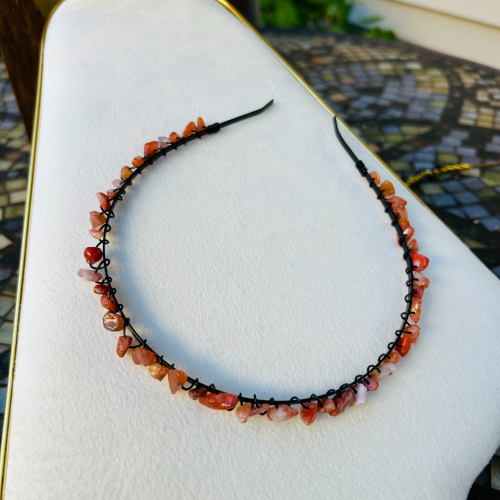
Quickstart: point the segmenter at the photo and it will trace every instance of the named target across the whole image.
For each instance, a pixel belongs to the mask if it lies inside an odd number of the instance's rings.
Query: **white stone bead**
[[[368,390],[364,384],[358,384],[353,388],[356,390],[354,402],[354,406],[361,404],[363,404],[366,402],[367,394]]]

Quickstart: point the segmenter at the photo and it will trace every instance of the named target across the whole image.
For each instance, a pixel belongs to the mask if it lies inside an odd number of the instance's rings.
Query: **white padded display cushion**
[[[166,381],[153,381],[147,368],[134,366],[129,354],[122,360],[114,354],[118,334],[104,330],[101,320],[104,313],[92,285],[76,276],[84,263],[83,248],[96,243],[89,235],[89,211],[99,209],[95,192],[104,191],[148,141],[178,130],[201,114],[209,124],[253,110],[274,97],[276,103],[266,113],[184,147],[146,170],[126,195],[113,222],[109,255],[118,295],[135,327],[170,361],[193,376],[228,392],[279,398],[323,393],[351,380],[375,361],[393,338],[405,305],[405,264],[388,217],[334,136],[331,115],[295,78],[256,35],[223,6],[214,1],[66,0],[51,19],[45,42],[41,110],[33,204],[15,376],[6,490],[7,499],[69,498],[144,499],[242,498],[465,499],[471,484],[500,444],[499,419],[500,339],[497,322],[500,283],[442,223],[404,188],[344,126],[344,136],[369,167],[395,183],[397,194],[405,198],[422,252],[430,257],[430,287],[424,296],[420,339],[390,378],[361,405],[336,418],[321,414],[310,428],[297,418],[277,424],[261,416],[239,425],[235,413],[216,412],[192,401],[186,393],[171,395]]]

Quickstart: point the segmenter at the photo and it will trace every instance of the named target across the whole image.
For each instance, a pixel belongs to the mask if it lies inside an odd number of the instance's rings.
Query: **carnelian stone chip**
[[[411,260],[414,267],[414,271],[419,272],[424,271],[427,267],[429,262],[429,258],[420,254],[416,253],[412,253],[411,256]]]
[[[398,344],[402,347],[396,346],[395,349],[404,357],[410,351],[412,340],[411,336],[405,334],[399,339]]]
[[[150,157],[154,155],[159,149],[160,146],[159,141],[152,141],[147,143],[146,143],[144,147],[144,155]]]
[[[389,197],[395,194],[395,190],[393,184],[389,181],[385,181],[380,184],[379,188],[382,192],[384,197]]]
[[[208,389],[205,387],[202,386],[191,389],[188,393],[192,400],[197,400],[204,396],[208,393]]]
[[[168,380],[170,389],[173,395],[178,392],[178,391],[187,381],[188,376],[184,371],[176,369],[169,371],[168,376]]]
[[[94,288],[94,293],[99,294],[107,294],[109,291],[109,287],[108,285],[96,284]]]
[[[120,174],[122,178],[126,179],[130,177],[133,173],[133,171],[130,167],[126,166],[124,166],[121,170]]]
[[[106,216],[97,211],[94,211],[90,212],[90,221],[92,225],[93,229],[101,226],[106,222]]]
[[[369,173],[370,177],[372,178],[376,185],[378,185],[379,184],[381,180],[380,176],[377,171],[373,171]]]
[[[204,121],[202,117],[198,117],[197,122],[196,130],[199,131],[201,131],[206,128],[205,122]]]
[[[113,312],[109,311],[104,315],[103,320],[103,324],[105,328],[111,331],[119,331],[123,330],[124,326],[124,320],[122,316]]]
[[[184,131],[182,135],[183,138],[189,137],[191,135],[196,132],[196,126],[194,122],[189,122]]]
[[[247,422],[250,415],[251,409],[251,403],[247,402],[242,405],[239,406],[236,411],[238,421],[241,423],[245,423]]]
[[[308,426],[312,424],[316,418],[318,411],[318,403],[314,402],[304,403],[307,408],[301,407],[300,412],[300,416],[302,421]]]
[[[97,196],[99,202],[102,209],[104,210],[108,210],[111,206],[111,205],[108,198],[105,193],[99,192],[98,192],[96,196]]]
[[[139,365],[148,366],[152,365],[157,362],[157,357],[155,353],[145,347],[141,346],[133,349],[132,358],[135,364]]]
[[[105,308],[111,311],[115,310],[117,305],[115,300],[111,297],[109,297],[106,295],[102,295],[101,298],[101,305]]]
[[[92,264],[94,264],[98,262],[102,259],[103,253],[101,249],[96,247],[87,247],[84,251],[84,257],[87,263]]]
[[[154,365],[149,366],[149,370],[153,378],[162,381],[169,371],[169,368],[165,366],[158,363],[152,364]]]
[[[169,136],[169,140],[172,144],[178,142],[181,138],[176,132],[172,132]]]
[[[119,357],[123,357],[127,351],[130,346],[132,341],[132,337],[128,336],[120,336],[118,340],[116,352]]]
[[[232,394],[226,393],[221,393],[217,394],[213,393],[208,393],[200,399],[200,403],[212,409],[221,410],[228,410],[234,408],[238,402],[238,396]]]
[[[140,167],[146,160],[146,159],[140,156],[136,156],[132,161],[132,165],[135,167]]]

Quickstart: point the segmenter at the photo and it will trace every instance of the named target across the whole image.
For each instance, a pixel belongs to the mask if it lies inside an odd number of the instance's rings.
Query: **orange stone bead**
[[[270,410],[271,406],[268,404],[262,404],[261,406],[257,406],[252,409],[250,413],[250,416],[253,416],[259,414],[264,413]]]
[[[187,381],[188,375],[183,371],[178,369],[174,369],[169,371],[168,376],[168,380],[170,389],[172,394],[176,394],[180,388],[184,386]]]
[[[334,400],[336,407],[334,410],[329,413],[329,415],[334,417],[339,415],[343,413],[348,406],[354,405],[355,401],[354,392],[349,388],[340,395],[335,397]]]
[[[317,415],[319,406],[317,402],[312,402],[308,403],[304,403],[307,408],[301,406],[300,413],[301,420],[308,426],[312,424],[315,420]]]
[[[386,198],[391,196],[395,194],[395,190],[393,184],[389,181],[385,181],[380,184],[379,188],[382,192],[384,197]]]
[[[390,363],[397,364],[401,359],[401,354],[397,351],[394,348],[393,350],[383,362],[384,363]]]
[[[122,178],[128,179],[133,173],[133,170],[128,167],[129,166],[124,166],[121,170],[120,174]]]
[[[407,201],[402,198],[395,195],[388,197],[386,200],[392,207],[400,205],[401,206],[405,206],[407,205]]]
[[[381,179],[379,174],[375,171],[373,171],[369,173],[370,176],[374,181],[376,185],[380,184]]]
[[[152,141],[147,143],[146,143],[144,147],[144,155],[150,157],[154,155],[159,149],[160,145],[158,141]]]
[[[183,138],[189,137],[191,135],[196,132],[196,126],[194,122],[189,122],[184,131],[182,135]]]
[[[98,262],[102,259],[103,253],[101,249],[96,247],[87,247],[84,251],[84,257],[87,263],[92,265]]]
[[[90,235],[96,239],[100,239],[103,238],[104,234],[103,231],[94,229],[90,229],[92,230],[89,230]]]
[[[94,288],[94,293],[99,294],[107,294],[109,291],[109,287],[108,285],[96,284]]]
[[[132,341],[132,337],[128,336],[120,336],[118,340],[116,352],[119,357],[123,357],[127,351],[130,346]]]
[[[427,267],[429,262],[429,258],[420,254],[416,253],[412,253],[411,256],[411,260],[414,267],[414,271],[419,272],[424,271]]]
[[[197,122],[196,130],[199,131],[201,131],[206,128],[206,126],[204,120],[200,117],[198,117]]]
[[[400,222],[400,226],[403,232],[405,239],[407,242],[413,237],[414,233],[414,229],[410,224],[408,220]],[[398,243],[399,241],[399,236],[398,238]]]
[[[140,156],[136,156],[132,161],[132,165],[135,167],[140,167],[146,160],[146,159]]]
[[[398,343],[399,345],[395,347],[395,351],[396,350],[404,357],[409,352],[411,347],[412,341],[411,337],[407,334],[403,334],[403,336],[399,339]]]
[[[424,288],[422,287],[417,287],[419,288],[415,288],[413,293],[414,293],[413,297],[422,298],[424,293]]]
[[[227,393],[221,393],[217,394],[213,393],[208,393],[200,399],[200,403],[212,409],[219,410],[228,410],[234,408],[238,402],[238,397],[235,395]]]
[[[395,214],[400,224],[403,220],[404,221],[408,220],[408,213],[405,207],[400,205],[395,205],[397,206],[392,206],[393,213]]]
[[[116,304],[117,305],[115,301],[112,297],[108,297],[107,295],[102,295],[101,298],[101,305],[105,308],[113,312],[116,308]]]
[[[416,239],[412,239],[408,244],[408,247],[410,251],[412,251],[416,253],[419,251],[419,247],[418,243]]]
[[[419,272],[414,272],[413,275],[414,279],[416,279],[414,282],[414,287],[421,287],[426,288],[430,285],[430,280]]]
[[[106,216],[96,211],[91,211],[90,214],[90,221],[93,228],[97,228],[103,225],[106,221]]]
[[[318,412],[319,413],[329,413],[335,409],[336,405],[333,399],[327,398],[325,398],[320,400],[322,406],[319,405]]]
[[[178,142],[181,138],[176,132],[172,132],[169,136],[169,140],[172,144]]]
[[[108,210],[111,206],[111,205],[108,198],[105,193],[99,192],[98,191],[97,196],[98,200],[102,209],[104,210]]]
[[[416,343],[420,334],[420,326],[416,325],[408,325],[410,326],[406,326],[404,330],[411,339],[411,343]]]
[[[273,407],[267,412],[267,416],[270,420],[275,422],[279,422],[295,417],[299,412],[295,409],[287,405],[281,405],[277,407],[279,408]]]
[[[109,311],[104,315],[103,320],[103,324],[105,328],[111,331],[119,331],[123,330],[124,326],[124,320],[122,316],[118,314]]]
[[[132,355],[132,359],[134,363],[138,365],[149,366],[155,364],[157,360],[157,355],[145,347],[141,346],[133,349]]]
[[[418,323],[418,322],[420,318],[422,301],[421,298],[414,296],[412,300],[412,301],[410,309],[410,315],[409,319],[411,319],[414,323]]]
[[[245,423],[247,422],[250,415],[251,409],[251,403],[247,402],[238,407],[236,411],[238,421],[241,423]]]
[[[165,366],[158,363],[156,363],[150,366],[149,365],[149,370],[153,378],[162,381],[169,371],[169,368]]]
[[[205,387],[202,386],[191,389],[188,393],[192,400],[197,400],[204,396],[208,393],[208,389]]]

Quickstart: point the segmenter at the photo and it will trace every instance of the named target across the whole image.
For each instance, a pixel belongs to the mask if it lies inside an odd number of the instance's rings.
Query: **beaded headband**
[[[429,285],[429,279],[420,274],[427,266],[430,259],[418,253],[419,247],[416,239],[412,239],[414,231],[408,220],[405,200],[395,195],[394,185],[388,181],[382,182],[378,173],[368,171],[362,161],[358,159],[340,134],[335,116],[333,122],[337,138],[383,206],[397,234],[397,243],[402,247],[405,264],[407,293],[404,298],[406,305],[405,311],[401,313],[401,326],[395,332],[395,340],[388,343],[386,352],[379,356],[376,363],[368,366],[364,373],[356,376],[353,381],[319,395],[313,394],[306,398],[292,397],[288,400],[263,399],[228,393],[192,377],[157,353],[135,329],[124,312],[124,306],[118,300],[109,271],[110,259],[106,257],[106,247],[109,243],[108,234],[111,230],[110,220],[115,217],[114,209],[136,177],[154,162],[180,146],[207,135],[218,132],[223,128],[261,113],[272,105],[272,100],[264,107],[231,120],[206,126],[202,118],[188,124],[181,137],[173,131],[169,136],[144,144],[144,156],[136,156],[132,161],[132,167],[126,166],[121,169],[121,177],[113,182],[113,188],[104,193],[96,193],[101,209],[90,213],[91,228],[90,235],[99,240],[96,246],[86,248],[83,254],[91,269],[79,269],[78,276],[95,283],[94,292],[101,296],[101,304],[107,311],[102,319],[106,330],[123,333],[118,339],[116,352],[120,358],[130,351],[134,364],[148,367],[152,377],[160,381],[167,377],[172,395],[182,389],[188,392],[190,397],[211,409],[231,411],[237,407],[236,414],[239,422],[246,423],[250,417],[258,414],[265,415],[272,421],[280,422],[299,415],[306,426],[313,423],[318,413],[327,413],[331,416],[337,416],[343,413],[347,407],[365,403],[368,391],[376,391],[380,381],[394,373],[397,364],[408,352],[419,336],[420,328],[417,324],[420,317],[423,292]]]

